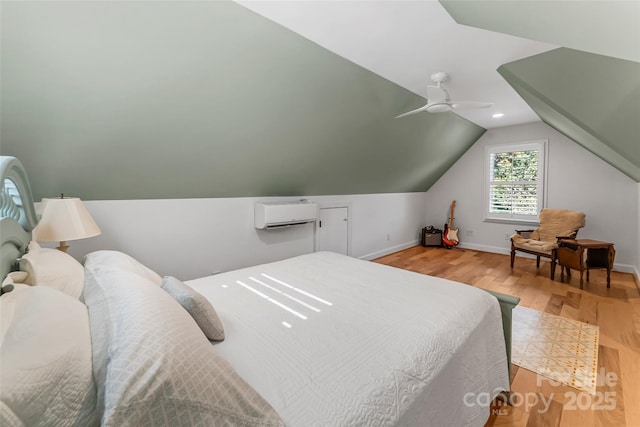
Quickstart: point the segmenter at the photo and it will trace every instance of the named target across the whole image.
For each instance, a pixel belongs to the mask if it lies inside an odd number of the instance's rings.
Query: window
[[[503,145],[490,145],[485,148],[485,220],[509,221],[518,222],[537,222],[537,215],[544,206],[545,186],[545,178],[546,140],[539,140]]]

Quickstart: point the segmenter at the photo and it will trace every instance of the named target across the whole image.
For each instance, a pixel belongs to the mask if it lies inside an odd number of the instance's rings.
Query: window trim
[[[543,194],[538,194],[537,201],[538,212],[547,206],[548,156],[548,139],[537,139],[510,143],[490,144],[485,146],[483,159],[484,167],[484,196],[483,219],[486,222],[517,223],[529,225],[538,225],[538,215],[527,217],[522,215],[508,214],[497,214],[489,212],[490,182],[491,171],[490,168],[490,156],[492,153],[513,151],[522,151],[534,149],[539,149],[538,164],[538,174],[539,190]]]

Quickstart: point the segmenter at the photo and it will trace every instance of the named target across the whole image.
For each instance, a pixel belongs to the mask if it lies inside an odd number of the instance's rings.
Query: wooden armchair
[[[575,239],[579,229],[585,226],[585,213],[569,210],[544,209],[540,212],[539,219],[539,227],[534,230],[516,230],[516,234],[511,237],[511,269],[514,265],[515,255],[516,251],[532,254],[536,256],[536,267],[540,268],[540,257],[550,258],[550,278],[554,280],[557,255],[558,239],[566,238]]]

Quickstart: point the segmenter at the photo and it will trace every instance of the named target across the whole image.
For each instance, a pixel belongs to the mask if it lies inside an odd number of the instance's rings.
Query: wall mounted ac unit
[[[304,224],[316,221],[318,214],[317,204],[312,202],[304,201],[295,201],[293,202],[276,202],[256,203],[254,211],[255,223],[255,227],[259,229],[271,229],[295,225]]]

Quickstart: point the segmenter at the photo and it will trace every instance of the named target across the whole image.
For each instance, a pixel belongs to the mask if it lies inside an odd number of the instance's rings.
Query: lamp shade
[[[37,226],[33,232],[33,239],[39,242],[46,242],[69,241],[92,237],[102,233],[82,202],[79,198],[66,198],[46,198],[42,199],[41,210],[42,216]]]

